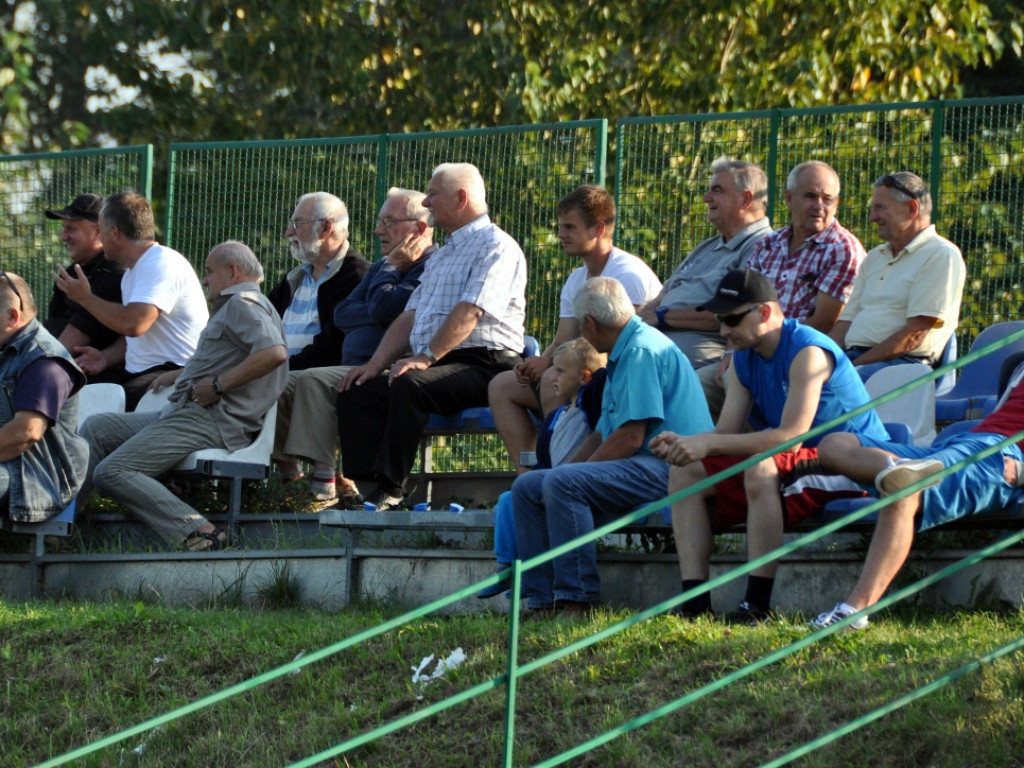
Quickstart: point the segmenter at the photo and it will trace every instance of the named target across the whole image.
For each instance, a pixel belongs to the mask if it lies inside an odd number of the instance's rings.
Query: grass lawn
[[[337,613],[293,609],[253,610],[224,605],[192,610],[132,602],[89,604],[66,601],[0,605],[0,665],[4,685],[0,710],[0,764],[6,768],[35,765],[309,654],[398,615],[381,606],[365,606]],[[618,738],[569,764],[576,766],[756,766],[1024,635],[1024,613],[950,612],[882,612],[866,632],[836,634],[691,705]],[[421,618],[372,640],[74,762],[75,766],[285,766],[505,672],[508,623],[497,614]],[[519,680],[514,765],[534,764],[668,702],[807,635],[806,618],[796,617],[758,628],[734,627],[712,620],[689,622],[666,616],[644,622]],[[1010,654],[794,763],[801,766],[1024,766],[1024,654]],[[481,768],[501,765],[505,688],[499,688],[415,725],[320,764],[324,766],[453,767]],[[521,626],[520,663],[539,657],[627,616],[605,611],[590,619],[529,621]],[[424,687],[412,683],[412,671],[425,656],[445,657],[462,647],[467,661]]]

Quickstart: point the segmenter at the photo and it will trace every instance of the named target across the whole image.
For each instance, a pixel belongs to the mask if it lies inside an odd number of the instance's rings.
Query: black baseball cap
[[[80,194],[70,205],[62,209],[49,209],[45,210],[46,217],[51,219],[70,220],[86,220],[96,223],[104,201],[102,196],[90,193]]]
[[[778,301],[778,295],[770,280],[759,272],[749,269],[736,269],[729,272],[723,277],[711,300],[697,309],[719,314],[725,314],[733,311],[746,304],[773,301]]]

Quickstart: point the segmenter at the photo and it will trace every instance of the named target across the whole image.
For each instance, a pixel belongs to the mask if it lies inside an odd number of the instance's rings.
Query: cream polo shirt
[[[936,233],[934,225],[930,225],[916,236],[904,249],[894,256],[888,242],[874,248],[867,254],[855,281],[852,294],[838,320],[851,322],[845,338],[845,347],[874,347],[903,326],[909,317],[926,316],[938,318],[939,322],[926,336],[920,347],[911,354],[916,356],[938,358],[948,340],[956,329],[965,277],[965,265],[959,248]]]

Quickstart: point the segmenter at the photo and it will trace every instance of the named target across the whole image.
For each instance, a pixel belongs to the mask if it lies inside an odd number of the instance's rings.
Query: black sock
[[[684,616],[698,616],[698,615],[711,612],[711,603],[710,592],[706,592],[683,602],[681,609]],[[693,580],[684,579],[682,582],[682,591],[685,592],[699,586],[707,583],[706,580],[699,579]]]
[[[745,601],[753,607],[766,611],[770,610],[771,595],[774,584],[774,578],[765,577],[761,577],[750,575],[748,577],[745,597]]]

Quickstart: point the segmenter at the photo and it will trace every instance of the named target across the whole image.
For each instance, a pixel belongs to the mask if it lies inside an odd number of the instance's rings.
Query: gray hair
[[[918,202],[920,215],[924,221],[930,222],[933,205],[929,187],[923,179],[916,174],[906,171],[901,171],[880,176],[874,183],[873,188],[885,187],[890,190],[896,199],[903,202],[909,202],[912,198]],[[913,194],[908,194],[892,185],[892,180]]]
[[[803,171],[812,168],[820,168],[829,171],[835,179],[838,188],[837,193],[841,191],[841,183],[837,172],[828,164],[821,161],[812,160],[800,163],[791,170],[787,178],[786,190],[791,193],[795,192],[799,182],[799,178]]]
[[[263,268],[255,255],[247,245],[239,241],[229,240],[215,246],[210,253],[210,257],[215,259],[218,265],[237,267],[240,273],[247,277],[251,278],[251,282],[261,283],[264,278]]]
[[[612,277],[596,277],[588,279],[576,294],[572,302],[573,315],[578,322],[582,324],[585,317],[590,316],[599,326],[609,328],[622,328],[635,313],[634,305],[620,282]]]
[[[386,201],[397,199],[403,201],[403,205],[402,216],[414,219],[425,219],[429,214],[430,210],[424,207],[423,202],[426,196],[423,192],[395,187],[391,187],[387,192]]]
[[[345,203],[335,195],[325,192],[319,191],[302,195],[298,200],[296,206],[311,198],[314,202],[311,214],[312,219],[323,221],[331,221],[340,232],[342,239],[347,239],[349,232],[349,215]]]
[[[485,186],[481,173],[475,165],[468,163],[442,163],[433,170],[432,177],[438,177],[441,185],[449,194],[457,194],[460,189],[466,191],[470,209],[479,212],[486,212],[486,193]]]
[[[729,173],[737,190],[741,192],[750,191],[754,200],[762,210],[766,208],[768,189],[767,177],[763,170],[757,165],[744,161],[722,156],[713,161],[709,167],[712,175],[724,172]]]
[[[0,279],[0,311],[6,313],[20,301],[20,309],[23,316],[32,317],[37,316],[37,307],[29,285],[21,276],[11,272],[4,272],[5,279]]]

